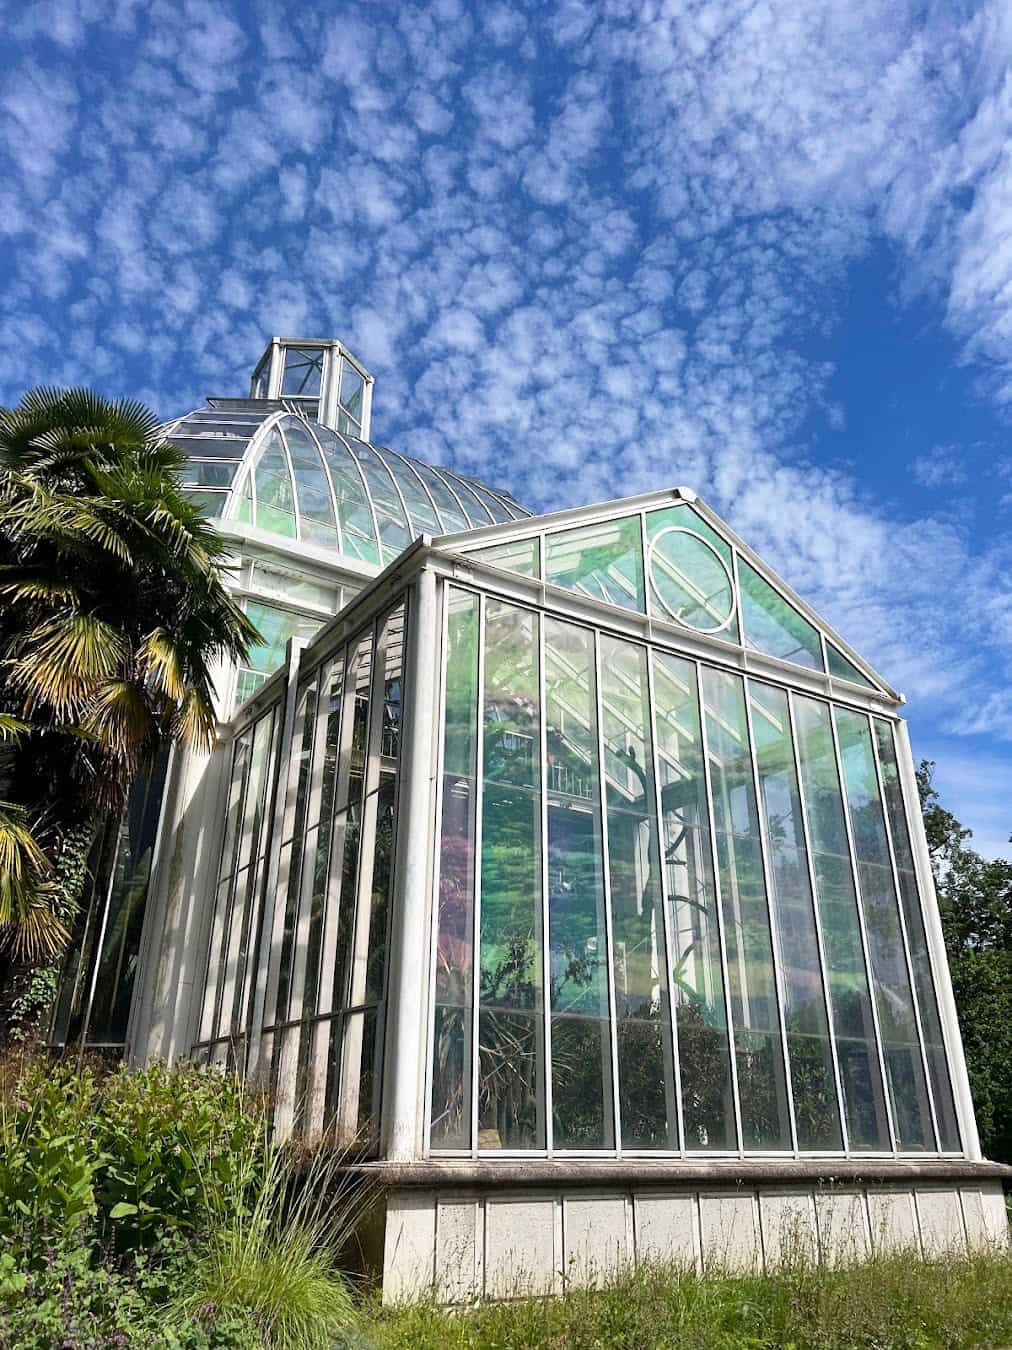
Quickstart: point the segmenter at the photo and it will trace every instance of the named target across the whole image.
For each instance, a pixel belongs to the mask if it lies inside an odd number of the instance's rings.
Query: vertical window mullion
[[[787,691],[789,727],[797,783],[808,872],[812,895],[813,911],[820,961],[820,973],[825,1003],[844,1151],[850,1151],[848,1122],[836,1041],[835,1018],[828,977],[827,957],[822,925],[817,878],[815,872],[811,837],[808,819],[808,808],[801,770],[794,710],[794,700],[792,691]]]
[[[594,674],[597,729],[598,781],[601,822],[601,859],[604,900],[612,1088],[612,1105],[616,1156],[621,1157],[623,1152],[618,1047],[618,1026],[615,979],[611,876],[607,790],[607,764],[604,740],[604,701],[602,689],[600,653],[600,633],[594,631]]]
[[[441,609],[439,624],[439,660],[436,684],[437,692],[433,771],[435,775],[434,810],[429,824],[434,839],[429,931],[428,1026],[425,1042],[424,1123],[423,1153],[427,1158],[432,1150],[432,1119],[434,1099],[434,1071],[436,1048],[436,1005],[441,909],[443,803],[444,793],[447,679],[449,662],[448,625],[451,587],[444,579],[438,583]]]
[[[909,984],[931,1122],[936,1150],[940,1150],[941,1143],[936,1112],[930,1068],[926,1052],[923,1028],[910,952],[909,941],[903,908],[895,851],[889,817],[876,737],[870,715],[866,714],[872,758],[874,764],[882,817],[888,849],[904,956],[904,962]]]
[[[245,835],[250,834],[250,847],[252,851],[252,821],[247,819],[247,810],[250,780],[253,768],[255,733],[257,724],[253,723],[244,734],[249,737],[244,766],[235,838],[235,851],[226,905],[221,917],[220,939],[216,961],[214,1009],[211,1024],[210,1039],[216,1039],[222,1035],[221,1023],[228,956],[240,868],[240,861],[243,855]]]
[[[758,771],[755,735],[752,720],[750,685],[748,679],[743,679],[743,698],[749,757],[756,808],[770,938],[771,953],[784,1067],[785,1085],[792,1150],[798,1153],[798,1139],[790,1056],[785,1019],[785,991],[782,944],[773,902],[773,880],[768,851],[767,820]]]
[[[677,1012],[674,994],[673,967],[674,940],[671,931],[672,907],[666,857],[666,833],[661,788],[661,759],[656,727],[656,710],[654,676],[654,653],[652,649],[648,652],[647,677],[651,755],[657,828],[664,941],[664,958],[670,1022],[670,1040],[672,1056],[672,1074],[678,1147],[681,1153],[685,1153],[685,1144],[680,1061],[678,1042]]]
[[[697,697],[699,709],[708,824],[716,900],[716,916],[720,943],[723,989],[729,1040],[731,1081],[733,1092],[736,1136],[739,1153],[744,1152],[741,1108],[737,1067],[737,1053],[735,1044],[736,1030],[731,1000],[724,918],[724,901],[716,839],[716,821],[714,812],[706,711],[700,662],[693,662],[696,673]]]
[[[858,869],[851,817],[851,811],[833,706],[829,705],[829,722],[836,763],[836,769],[840,786],[851,870],[854,884],[861,941],[868,982],[870,1009],[875,1033],[877,1054],[883,1088],[883,1095],[892,1152],[897,1152],[896,1132],[888,1077],[886,1071],[883,1041],[878,1012],[874,973],[871,961],[865,918],[862,884]]]
[[[482,853],[483,849],[485,703],[486,595],[479,596],[477,647],[477,702],[475,774],[473,883],[474,889],[472,940],[472,968],[471,1101],[471,1152],[474,1157],[478,1156],[479,1130],[481,954]]]

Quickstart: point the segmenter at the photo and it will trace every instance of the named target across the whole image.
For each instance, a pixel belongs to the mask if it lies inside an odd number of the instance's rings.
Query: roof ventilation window
[[[251,398],[255,400],[282,400],[291,411],[296,411],[326,427],[365,441],[369,440],[373,378],[362,365],[339,341],[297,338],[274,338],[256,367],[251,384]]]

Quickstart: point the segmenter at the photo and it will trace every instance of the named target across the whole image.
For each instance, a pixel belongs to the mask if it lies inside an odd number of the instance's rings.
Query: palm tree
[[[225,543],[179,489],[183,455],[162,438],[156,417],[140,403],[107,400],[88,391],[41,388],[27,393],[15,410],[0,410],[0,939],[17,963],[51,962],[65,947],[88,848],[100,819],[122,807],[130,782],[167,740],[209,748],[214,736],[211,666],[219,657],[243,658],[258,634],[221,583]]]

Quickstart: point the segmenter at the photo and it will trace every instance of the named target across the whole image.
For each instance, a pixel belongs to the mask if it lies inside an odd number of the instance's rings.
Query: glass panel
[[[499,523],[505,523],[514,519],[513,515],[496,495],[477,482],[471,480],[471,488],[488,510],[494,522]]]
[[[295,418],[284,418],[281,424],[291,460],[297,493],[302,539],[334,548],[339,545],[329,482],[319,449],[305,425]]]
[[[254,508],[253,497],[253,473],[251,469],[246,474],[245,479],[238,498],[238,504],[235,511],[235,518],[243,523],[252,524]]]
[[[485,1148],[541,1148],[545,1146],[541,900],[542,895],[538,633],[536,614],[490,599],[486,603],[483,726],[483,782],[481,874],[479,1057],[479,1146]]]
[[[292,817],[292,835],[282,843],[279,878],[287,874],[285,918],[283,924],[277,996],[274,1021],[283,1022],[289,1020],[289,1012],[295,932],[302,876],[302,860],[316,724],[317,696],[317,682],[315,678],[310,684],[299,691],[293,747],[297,747],[289,766],[289,795],[294,791],[294,809]]]
[[[853,878],[828,705],[800,696],[795,701],[796,726],[802,782],[824,945],[834,1031],[851,1151],[887,1151],[891,1148]]]
[[[339,408],[337,422],[337,430],[343,435],[354,438],[360,438],[362,429],[359,423],[346,412],[343,408]]]
[[[672,1048],[654,781],[653,776],[646,656],[645,648],[602,636],[600,642],[601,705],[607,809],[608,872],[611,908],[622,1146],[635,1149],[678,1148]]]
[[[323,618],[307,618],[288,611],[254,601],[247,601],[246,606],[247,616],[260,632],[262,641],[251,647],[249,654],[249,666],[260,673],[269,674],[284,665],[286,644],[290,638],[296,637],[308,639],[312,638],[323,623]]]
[[[385,464],[372,447],[357,439],[348,437],[348,446],[362,468],[374,505],[384,560],[389,560],[398,555],[411,541],[407,519],[391,475]]]
[[[435,979],[435,1016],[432,1076],[431,1140],[433,1148],[465,1149],[471,1146],[472,990],[473,969],[478,668],[478,597],[450,588],[448,592],[445,710],[443,750],[442,819],[439,861],[438,922]]]
[[[843,1142],[822,976],[822,969],[786,694],[783,690],[749,681],[749,690],[762,811],[773,890],[774,932],[784,991],[784,1014],[799,1150],[842,1150]]]
[[[258,560],[253,562],[250,585],[252,589],[274,598],[316,605],[335,614],[340,608],[341,589],[335,585],[329,585],[307,573],[296,570],[275,562],[262,562]]]
[[[829,673],[835,677],[853,682],[867,688],[875,688],[871,681],[866,678],[849,659],[844,656],[832,643],[827,640],[826,647]]]
[[[249,438],[243,435],[231,438],[223,438],[211,436],[188,436],[177,433],[170,438],[173,445],[189,457],[196,459],[210,459],[240,462],[247,447]]]
[[[805,619],[739,555],[738,569],[746,644],[758,651],[814,669],[822,670],[821,642],[817,630]]]
[[[429,491],[441,518],[441,528],[443,532],[450,533],[468,530],[470,524],[459,503],[447,485],[431,467],[414,459],[411,465],[423,480]]]
[[[549,535],[546,540],[546,581],[631,610],[644,611],[642,550],[639,516],[631,516]]]
[[[522,575],[535,577],[540,576],[540,543],[538,537],[511,542],[468,551],[470,556],[481,559],[487,562]]]
[[[451,485],[468,518],[469,527],[479,527],[495,522],[488,510],[469,485],[463,481],[456,475],[445,469],[441,471]]]
[[[340,406],[360,425],[362,420],[364,389],[364,379],[359,373],[346,359],[342,358],[342,365],[339,398]]]
[[[185,484],[206,487],[229,487],[239,466],[239,461],[200,461],[191,459],[183,466],[182,479]]]
[[[904,1151],[935,1147],[908,972],[905,957],[887,839],[868,719],[863,715],[840,708],[834,708],[847,802],[858,868],[860,897],[865,917],[868,948],[898,1149]]]
[[[774,1150],[791,1148],[783,1050],[780,1033],[772,944],[742,682],[739,676],[703,667],[702,676],[713,811],[744,1148]]]
[[[654,697],[663,830],[664,858],[671,911],[671,935],[679,1068],[686,1149],[692,1150],[730,1150],[736,1148],[730,1053],[717,907],[714,881],[694,665],[671,655],[654,653]]]
[[[891,727],[876,717],[873,721],[888,818],[899,882],[900,898],[905,923],[912,970],[940,1139],[940,1148],[944,1151],[960,1151],[961,1145],[925,928]],[[926,904],[936,904],[933,894],[926,897]]]
[[[588,630],[545,619],[545,709],[547,752],[547,836],[552,1084],[554,1147],[561,1149],[614,1148],[612,1064],[601,826],[593,634]]]
[[[442,525],[423,486],[408,464],[390,451],[375,446],[375,451],[381,458],[400,488],[408,512],[409,522],[409,535],[412,540],[422,533],[439,534],[442,530]]]
[[[361,472],[344,441],[326,428],[320,427],[315,430],[327,461],[337,505],[341,536],[341,550],[350,556],[371,563],[378,563],[380,558],[374,523]]]
[[[735,642],[739,641],[739,628],[735,608],[732,553],[729,545],[688,504],[646,514],[648,545],[648,583],[651,614]]]
[[[272,429],[255,465],[256,483],[256,526],[268,532],[290,538],[297,538],[297,530],[291,477],[280,434],[276,429]]]
[[[204,516],[209,518],[221,516],[225,509],[230,495],[225,491],[183,488],[181,492],[182,497],[189,502],[191,506],[196,507]]]
[[[337,807],[337,819],[344,834],[339,895],[332,895],[331,903],[337,905],[337,942],[334,963],[334,979],[330,1006],[334,1008],[348,1007],[351,993],[352,963],[355,956],[358,889],[371,690],[373,646],[371,633],[361,637],[348,658],[345,693],[351,712],[346,739],[348,764],[347,774],[342,770]]]
[[[260,689],[269,677],[263,674],[246,670],[239,670],[237,674],[236,689],[234,703],[237,708]]]
[[[283,395],[318,397],[320,393],[324,355],[324,348],[310,348],[287,347],[284,350],[284,371],[281,391]]]

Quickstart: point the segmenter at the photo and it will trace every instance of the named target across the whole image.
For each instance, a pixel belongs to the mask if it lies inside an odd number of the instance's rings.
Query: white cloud
[[[964,455],[958,446],[935,445],[929,452],[914,459],[908,466],[914,478],[921,486],[932,489],[963,485],[967,480],[967,469]]]

